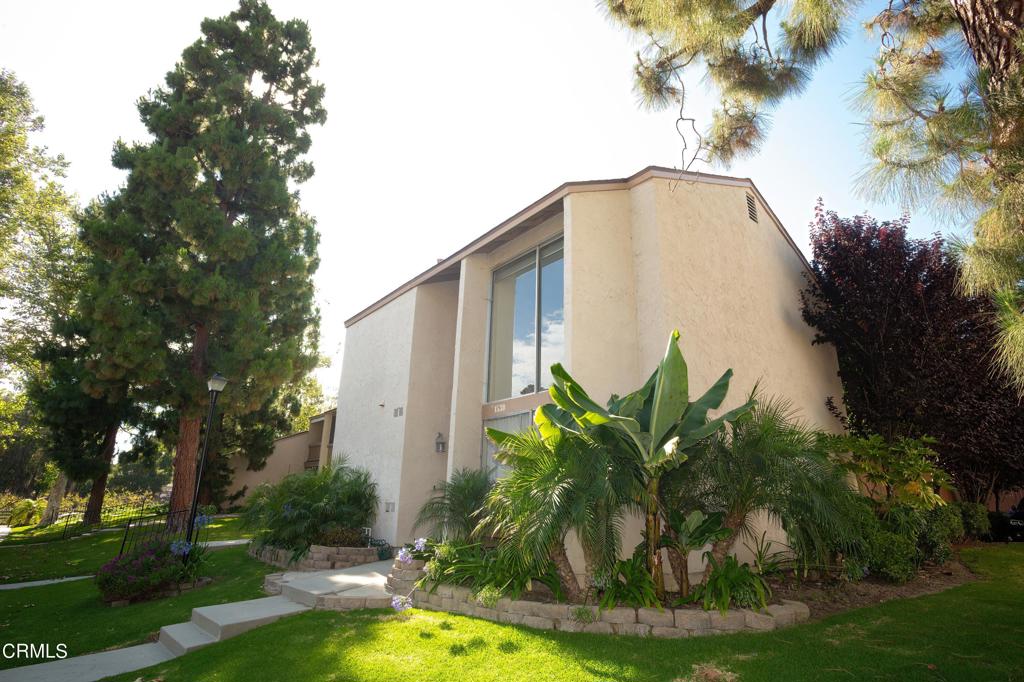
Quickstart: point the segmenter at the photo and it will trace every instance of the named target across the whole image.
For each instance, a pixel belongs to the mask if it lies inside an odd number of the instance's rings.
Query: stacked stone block
[[[348,568],[378,561],[378,548],[359,548],[312,545],[306,555],[296,562],[292,562],[292,551],[268,546],[264,546],[258,549],[250,543],[249,554],[259,560],[274,566],[291,570],[306,571]]]
[[[404,596],[409,596],[414,589],[415,584],[424,574],[423,567],[425,563],[421,560],[413,560],[409,562],[402,562],[395,558],[390,574],[387,579],[387,591],[392,594]]]
[[[524,600],[499,599],[492,609],[478,604],[470,588],[443,584],[432,590],[414,589],[414,583],[423,575],[422,562],[403,563],[396,560],[388,579],[388,589],[392,594],[410,595],[417,608],[463,614],[496,622],[518,624],[540,629],[607,634],[677,638],[747,631],[768,631],[806,621],[810,615],[808,606],[800,602],[785,600],[759,611],[747,609],[732,609],[724,613],[693,608],[667,609],[619,607],[601,610],[596,607],[548,603]]]

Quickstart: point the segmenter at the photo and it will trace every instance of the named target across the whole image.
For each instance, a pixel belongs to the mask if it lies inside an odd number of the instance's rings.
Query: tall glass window
[[[564,267],[562,242],[558,241],[541,249],[539,255],[540,271],[539,320],[538,326],[540,333],[539,356],[539,390],[545,390],[550,387],[551,381],[550,366],[564,360],[565,328],[563,307],[564,289]]]
[[[500,400],[521,395],[527,395],[546,389],[550,382],[550,365],[564,358],[563,273],[563,249],[560,240],[539,248],[533,252],[495,271],[492,288],[488,389],[487,401]]]
[[[514,434],[523,433],[529,430],[533,423],[533,413],[529,411],[523,413],[490,419],[483,422],[483,428],[491,428]],[[483,468],[491,473],[492,480],[503,477],[509,469],[497,461],[496,456],[498,449],[494,442],[489,439],[484,431],[482,438],[482,444],[481,463]]]

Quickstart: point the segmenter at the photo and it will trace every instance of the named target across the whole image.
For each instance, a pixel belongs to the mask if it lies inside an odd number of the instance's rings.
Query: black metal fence
[[[115,528],[125,527],[134,519],[159,516],[167,512],[167,504],[141,503],[143,504],[129,504],[103,508],[99,522],[95,523],[88,523],[84,522],[85,508],[75,508],[61,511],[58,518],[57,525],[62,528],[61,539],[63,539],[86,532]]]
[[[188,525],[190,510],[185,509],[173,512],[168,512],[129,519],[126,524],[119,555],[130,553],[136,548],[156,543],[162,544],[185,543],[188,537]],[[190,540],[193,544],[205,542],[207,534],[205,528],[210,518],[198,513],[195,523],[195,529]]]

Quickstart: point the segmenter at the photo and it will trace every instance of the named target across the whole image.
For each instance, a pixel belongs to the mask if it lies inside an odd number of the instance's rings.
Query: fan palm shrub
[[[663,503],[674,508],[703,510],[722,513],[722,525],[733,532],[713,542],[704,576],[706,580],[715,565],[721,565],[741,534],[751,538],[751,524],[755,515],[761,513],[780,523],[789,536],[791,546],[804,564],[825,565],[834,549],[855,545],[859,540],[853,510],[857,497],[843,468],[829,457],[826,436],[801,423],[788,399],[776,397],[761,398],[756,388],[751,397],[754,408],[712,435],[691,452],[687,466],[673,470],[666,483]]]
[[[492,486],[491,472],[484,469],[464,469],[455,470],[449,481],[442,481],[435,485],[435,495],[421,507],[414,525],[414,530],[425,529],[432,536],[444,541],[463,542],[470,538],[479,521],[479,514],[485,503]]]
[[[489,433],[501,446],[497,459],[510,467],[509,473],[496,482],[488,497],[480,527],[498,540],[498,549],[504,560],[518,566],[525,572],[536,572],[550,561],[554,564],[564,592],[571,602],[582,603],[585,597],[566,554],[565,538],[570,530],[575,532],[583,548],[588,576],[608,575],[614,572],[621,544],[621,524],[627,508],[635,503],[640,492],[628,453],[603,447],[581,435],[557,432],[544,439],[537,430],[531,430],[521,434]]]
[[[660,491],[662,478],[686,462],[688,450],[722,429],[725,424],[748,412],[752,407],[751,401],[712,419],[708,412],[719,409],[727,394],[733,371],[729,369],[709,388],[692,402],[686,362],[678,346],[679,332],[675,329],[670,336],[664,356],[655,371],[641,388],[622,397],[613,394],[604,408],[595,402],[578,382],[559,364],[551,366],[552,380],[550,394],[554,404],[541,406],[535,420],[543,436],[560,431],[582,434],[606,446],[629,454],[636,462],[635,470],[643,486],[641,499],[645,521],[645,561],[660,600],[664,598],[665,591],[660,547],[664,514]]]
[[[250,497],[243,512],[243,526],[255,532],[254,541],[259,545],[268,545],[293,550],[293,559],[300,558],[323,531],[339,527],[358,528],[370,526],[375,519],[379,502],[378,489],[369,472],[340,463],[317,471],[308,471],[289,475],[274,485],[265,484],[258,487]]]

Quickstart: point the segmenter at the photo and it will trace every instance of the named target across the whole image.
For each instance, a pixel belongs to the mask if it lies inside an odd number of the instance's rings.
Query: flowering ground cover
[[[0,592],[0,640],[7,642],[49,643],[52,651],[58,642],[67,645],[69,655],[73,656],[145,642],[154,636],[162,626],[189,620],[194,607],[265,597],[262,588],[263,576],[274,569],[247,556],[244,546],[209,552],[204,572],[215,579],[210,585],[175,596],[115,608],[104,604],[95,583],[87,580]],[[20,661],[0,657],[0,668],[11,667]]]
[[[1024,649],[1020,641],[1021,606],[1024,602],[1024,546],[1009,545],[966,549],[962,558],[982,578],[941,593],[863,608],[776,632],[669,640],[540,631],[438,612],[411,610],[401,613],[381,610],[344,613],[317,611],[291,617],[155,667],[125,675],[117,680],[244,682],[294,679],[378,682],[382,680],[436,681],[529,680],[533,682],[581,680],[669,681],[698,680],[1024,680]],[[716,669],[736,676],[715,676]]]

